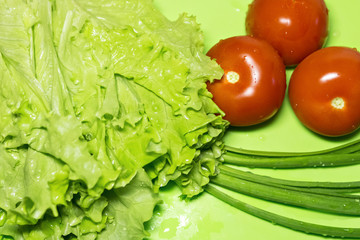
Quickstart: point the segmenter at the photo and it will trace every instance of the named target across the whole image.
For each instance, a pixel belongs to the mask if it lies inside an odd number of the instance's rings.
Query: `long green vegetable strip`
[[[232,152],[237,154],[246,155],[253,157],[257,156],[270,157],[291,157],[306,156],[310,156],[328,154],[352,153],[359,152],[360,150],[360,139],[359,139],[335,147],[317,151],[303,152],[280,152],[264,151],[250,150],[239,148],[229,146],[225,146],[225,148],[228,152]]]
[[[338,189],[324,188],[305,188],[297,187],[282,185],[281,187],[285,189],[294,190],[294,191],[311,193],[316,194],[326,195],[331,196],[335,196],[349,198],[355,199],[359,200],[360,196],[360,195],[354,194],[351,193],[359,193],[360,191],[360,189],[358,188],[342,188]]]
[[[229,176],[254,182],[267,185],[281,187],[287,189],[303,192],[313,193],[326,195],[337,196],[352,198],[359,198],[360,196],[355,195],[345,194],[343,193],[355,193],[360,192],[360,181],[348,182],[327,182],[305,181],[298,181],[282,179],[275,178],[252,173],[252,172],[243,171],[226,165],[220,166],[221,173]]]
[[[274,152],[249,150],[227,146],[225,148],[227,152],[223,155],[225,164],[220,167],[220,174],[211,180],[211,183],[228,189],[236,192],[266,200],[333,214],[359,216],[360,214],[360,196],[352,193],[360,193],[360,181],[341,182],[298,181],[292,180],[280,179],[256,174],[231,167],[228,164],[244,167],[257,168],[266,168],[283,169],[317,167],[332,167],[352,165],[360,163],[360,139],[349,143],[332,148],[319,151],[307,152]],[[266,211],[252,206],[238,200],[224,193],[211,185],[206,188],[207,192],[229,204],[243,211],[260,218],[291,229],[308,233],[332,237],[351,238],[360,238],[360,228],[344,228],[327,226],[309,223],[289,218]]]
[[[350,153],[328,154],[323,154],[307,156],[306,155],[302,156],[276,157],[254,156],[244,155],[237,153],[230,153],[232,152],[224,154],[224,162],[226,163],[254,168],[278,168],[282,169],[299,168],[325,167],[346,166],[358,164],[360,163],[360,153]]]
[[[209,184],[205,189],[209,193],[215,197],[223,201],[240,210],[257,217],[281,226],[282,226],[298,231],[304,232],[310,234],[333,237],[345,238],[360,239],[360,228],[345,228],[328,226],[310,223],[293,219],[263,210],[238,200],[226,194]]]
[[[267,168],[298,168],[321,167],[330,167],[354,165],[360,163],[360,139],[347,143],[343,144],[339,146],[319,151],[303,152],[278,152],[262,151],[250,150],[228,146],[224,146],[227,152],[224,156],[225,163],[248,167]]]
[[[335,214],[344,215],[360,216],[360,198],[354,199],[345,197],[335,196],[304,192],[283,188],[280,186],[272,186],[260,183],[257,183],[222,174],[219,174],[218,176],[212,179],[212,183],[226,188],[240,193],[266,200],[299,207]]]
[[[235,177],[244,179],[252,181],[261,182],[265,184],[277,184],[291,186],[307,188],[330,188],[334,189],[349,188],[360,188],[360,181],[342,182],[330,182],[308,181],[304,181],[288,180],[275,178],[267,176],[260,175],[238,169],[224,165],[220,167],[222,173],[224,173]]]

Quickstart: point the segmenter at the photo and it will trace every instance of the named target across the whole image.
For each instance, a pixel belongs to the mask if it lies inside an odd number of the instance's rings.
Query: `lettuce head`
[[[209,177],[217,174],[217,166],[222,159],[223,144],[221,140],[228,123],[222,119],[222,112],[211,99],[211,95],[206,88],[206,82],[220,78],[223,72],[216,63],[203,54],[203,36],[194,17],[183,14],[175,21],[168,20],[153,5],[152,0],[11,0],[0,0],[0,221],[0,239],[143,239],[147,234],[143,224],[151,218],[154,207],[160,201],[157,191],[171,181],[175,181],[187,198],[202,193],[202,187],[208,183]]]

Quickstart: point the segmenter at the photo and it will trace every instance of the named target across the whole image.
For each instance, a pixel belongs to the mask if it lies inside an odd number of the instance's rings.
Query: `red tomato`
[[[328,35],[328,10],[323,0],[254,0],[249,6],[246,18],[246,30],[249,35],[266,40],[277,50],[283,59],[286,66],[296,65],[308,55],[322,47]]]
[[[322,135],[331,136],[340,136],[348,134],[359,128],[360,124],[360,53],[354,49],[343,47],[328,47],[317,51],[310,55],[299,64],[294,71],[291,77],[289,85],[289,97],[291,105],[296,115],[302,123],[310,129]]]
[[[208,85],[208,89],[213,95],[214,102],[226,113],[225,118],[229,121],[232,126],[247,126],[260,123],[272,117],[278,110],[282,104],[286,88],[286,82],[285,67],[280,57],[274,48],[266,42],[249,36],[238,36],[222,40],[211,48],[207,54],[209,56],[217,61],[224,71],[223,78]]]

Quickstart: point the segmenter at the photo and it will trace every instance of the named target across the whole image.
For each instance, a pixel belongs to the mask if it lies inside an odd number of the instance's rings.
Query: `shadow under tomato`
[[[258,131],[256,130],[263,129],[269,127],[278,119],[281,114],[282,116],[281,112],[283,111],[283,107],[281,107],[276,114],[269,119],[265,121],[264,122],[249,126],[231,126],[230,124],[229,130],[232,131],[251,132]]]
[[[331,136],[324,136],[320,134],[314,132],[314,134],[315,134],[321,138],[327,141],[334,142],[342,142],[346,141],[355,140],[356,137],[357,139],[360,135],[359,129],[357,129],[357,130],[349,134],[341,136],[329,137]],[[308,131],[312,131],[310,130],[308,129]]]
[[[248,133],[252,132],[256,132],[256,131],[265,129],[270,127],[277,121],[281,118],[285,117],[286,112],[285,108],[289,107],[287,106],[282,106],[274,116],[266,121],[261,123],[249,126],[230,126],[228,130],[235,132],[239,131]],[[320,139],[323,140],[330,142],[336,142],[341,143],[353,140],[360,138],[360,128],[349,134],[341,136],[337,136],[333,137],[329,136],[325,136],[317,133],[311,130],[305,126],[298,120],[299,127],[303,127],[303,131],[307,131],[311,134]],[[289,104],[286,99],[284,99],[284,104]]]

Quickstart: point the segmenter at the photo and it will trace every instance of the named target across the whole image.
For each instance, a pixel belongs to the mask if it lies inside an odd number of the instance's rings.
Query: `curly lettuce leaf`
[[[220,78],[223,72],[217,64],[204,55],[202,34],[195,18],[184,14],[175,21],[170,21],[154,8],[151,0],[106,0],[96,1],[70,0],[56,1],[52,0],[14,1],[0,0],[0,29],[2,33],[0,40],[0,162],[4,169],[0,174],[0,194],[5,197],[0,199],[0,238],[31,239],[95,239],[100,236],[111,239],[140,239],[147,235],[142,224],[151,217],[153,207],[159,202],[154,192],[171,181],[177,182],[184,194],[190,197],[199,194],[212,176],[217,174],[217,166],[222,160],[223,145],[221,140],[228,123],[222,119],[222,112],[211,99],[211,95],[206,88],[206,82]]]
[[[142,239],[149,235],[144,228],[144,222],[148,221],[152,216],[154,207],[160,202],[159,196],[153,191],[152,182],[144,171],[140,169],[132,181],[124,187],[118,188],[114,190],[105,192],[103,196],[95,201],[86,209],[81,208],[74,200],[66,203],[68,205],[59,207],[59,217],[55,217],[47,214],[36,224],[31,226],[27,225],[22,226],[13,224],[8,224],[0,228],[0,239],[4,239],[11,236],[15,239],[19,240],[26,239],[32,240],[47,239],[63,239],[63,237],[71,238],[76,236],[76,239],[83,239],[87,240],[94,239]]]

